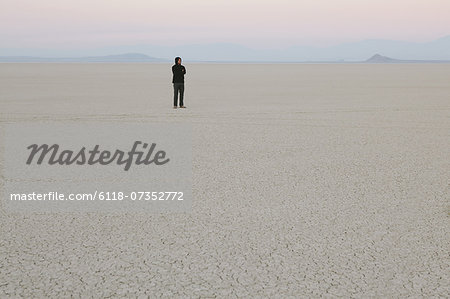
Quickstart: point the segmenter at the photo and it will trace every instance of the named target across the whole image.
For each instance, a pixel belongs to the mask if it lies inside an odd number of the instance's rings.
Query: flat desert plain
[[[124,213],[116,215],[101,213],[11,213],[0,207],[0,297],[150,297],[185,298],[282,297],[448,297],[450,293],[449,277],[450,219],[450,64],[191,64],[186,61],[185,109],[172,109],[171,64],[57,64],[0,64],[0,125],[18,122],[84,122],[88,121],[192,124],[193,128],[193,204],[191,213]],[[6,182],[3,174],[0,187]]]

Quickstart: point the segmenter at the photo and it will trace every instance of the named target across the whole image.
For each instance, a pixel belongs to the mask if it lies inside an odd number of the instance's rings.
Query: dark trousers
[[[173,83],[174,91],[174,106],[177,106],[178,102],[178,92],[180,95],[180,99],[179,106],[184,106],[183,102],[184,90],[184,83]]]

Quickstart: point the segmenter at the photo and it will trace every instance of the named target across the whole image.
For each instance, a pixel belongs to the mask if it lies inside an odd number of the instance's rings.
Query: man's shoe
[[[173,109],[177,109],[177,106],[174,106]]]
[[[184,106],[180,106],[180,108],[187,108]]]

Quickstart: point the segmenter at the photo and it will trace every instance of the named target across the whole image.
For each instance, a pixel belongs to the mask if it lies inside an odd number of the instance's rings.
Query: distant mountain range
[[[375,55],[363,62],[368,63],[450,63],[450,60],[408,60],[394,59],[389,57],[383,56],[379,54],[375,54]]]
[[[166,62],[169,60],[157,58],[138,53],[126,53],[128,54],[113,55],[101,56],[79,57],[43,57],[21,56],[0,56],[0,62]]]
[[[0,48],[0,62],[145,62],[172,62],[174,57],[181,56],[185,62],[282,62],[286,63],[293,62],[328,62],[332,63],[341,62],[396,63],[415,62],[450,62],[450,35],[436,40],[422,43],[386,40],[366,40],[327,47],[295,46],[282,49],[253,49],[241,45],[225,43],[205,44],[194,44],[174,46],[162,46],[145,44],[97,48],[93,49],[64,50],[48,49],[24,49]],[[112,53],[127,53],[129,54],[107,55]],[[371,56],[379,52],[379,56]]]
[[[118,62],[150,62],[154,63],[156,62],[167,63],[172,61],[166,59],[151,57],[144,54],[136,53],[128,53],[126,54],[101,56],[81,57],[46,58],[44,57],[16,56],[0,56],[0,62],[7,62],[11,63],[18,62],[79,62],[77,63],[89,62],[93,63],[97,62],[102,63],[113,62],[117,63]],[[377,54],[364,61],[347,62],[343,61],[305,61],[305,63],[378,63],[450,63],[450,60],[405,60],[395,59]],[[222,61],[214,61],[217,62],[224,62]]]

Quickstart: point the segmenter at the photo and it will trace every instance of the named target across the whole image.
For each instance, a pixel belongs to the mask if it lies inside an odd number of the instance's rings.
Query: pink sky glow
[[[274,48],[295,45],[328,45],[365,39],[390,39],[421,42],[429,41],[450,34],[450,0],[444,0],[257,0],[191,0],[187,1],[175,0],[156,1],[148,0],[38,0],[5,0],[0,11],[0,37],[2,41],[2,47],[52,47],[56,48],[134,44],[147,44],[174,45],[188,43],[211,43],[218,42],[237,43],[251,47]]]

